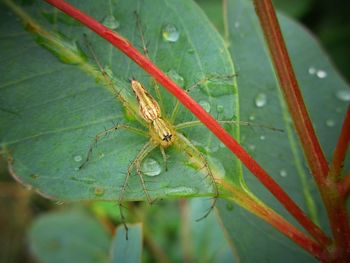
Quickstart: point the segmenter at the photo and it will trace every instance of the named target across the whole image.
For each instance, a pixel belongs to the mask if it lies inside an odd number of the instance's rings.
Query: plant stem
[[[306,109],[288,54],[271,0],[254,0],[255,8],[268,45],[273,63],[277,76],[295,126],[304,150],[305,155],[320,192],[326,208],[332,231],[335,243],[334,260],[344,260],[350,257],[350,231],[345,203],[342,195],[336,182],[332,180],[332,176],[328,176],[329,170],[326,159],[322,151]],[[338,146],[336,158],[341,158],[344,151],[343,146]],[[337,166],[340,159],[336,159]],[[340,140],[345,140],[341,137]],[[346,137],[350,134],[344,136]]]
[[[218,139],[224,143],[260,181],[275,197],[317,241],[324,245],[328,243],[328,238],[317,225],[312,222],[289,196],[247,152],[240,146],[236,140],[232,138],[230,134],[218,124],[218,122],[201,107],[184,91],[180,88],[165,74],[154,65],[150,60],[145,57],[125,39],[120,36],[116,33],[62,0],[45,0],[49,3],[77,20],[107,40],[128,56],[147,72],[160,84],[168,90],[172,94],[204,124]]]
[[[345,160],[346,153],[348,149],[350,140],[350,104],[347,109],[346,115],[342,126],[341,133],[338,140],[333,156],[333,160],[331,168],[330,168],[333,181],[338,181],[340,177],[344,160]]]
[[[326,177],[328,170],[328,164],[317,138],[301,94],[288,54],[283,38],[271,0],[254,0],[256,11],[268,45],[276,72],[279,80],[280,86],[284,94],[287,105],[303,147],[304,151],[313,174],[318,182],[322,182],[321,177]]]
[[[321,246],[317,242],[313,240],[287,221],[273,210],[268,207],[261,202],[234,186],[224,181],[220,181],[220,185],[226,190],[234,197],[233,200],[235,202],[271,225],[308,252],[313,255],[317,258],[322,261],[328,261],[330,256],[326,249]]]
[[[343,179],[341,183],[342,187],[342,191],[344,200],[346,200],[350,192],[350,170],[349,172]]]

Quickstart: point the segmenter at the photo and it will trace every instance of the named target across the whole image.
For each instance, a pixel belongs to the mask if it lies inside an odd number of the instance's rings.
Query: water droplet
[[[102,22],[103,24],[104,25],[109,28],[113,30],[118,28],[120,25],[119,21],[112,15],[107,15],[109,16],[106,16]]]
[[[312,67],[311,66],[308,70],[308,73],[312,75],[316,74],[316,70],[317,72],[316,68]]]
[[[326,126],[329,127],[334,127],[335,125],[335,121],[332,119],[327,119],[326,122]]]
[[[283,177],[287,177],[287,171],[285,169],[281,169],[280,172],[280,176]]]
[[[25,186],[26,190],[31,191],[33,189],[32,185],[26,184]]]
[[[219,144],[213,143],[209,146],[207,146],[206,145],[205,150],[210,153],[214,153],[218,151],[219,149]]]
[[[249,118],[250,121],[254,121],[255,119],[255,115],[250,115]]]
[[[180,187],[170,188],[169,188],[165,190],[165,194],[168,196],[190,196],[194,195],[198,192],[197,189],[184,186],[178,186]]]
[[[167,24],[163,26],[162,31],[162,35],[164,40],[168,42],[176,42],[179,38],[180,34],[178,30],[175,25],[171,24]]]
[[[261,135],[260,138],[260,140],[265,140],[267,138],[263,135]]]
[[[104,153],[100,153],[99,155],[99,159],[103,159],[105,156],[105,154]]]
[[[167,72],[167,75],[175,82],[181,87],[184,87],[185,82],[183,77],[177,73],[174,69],[171,69],[171,70]]]
[[[211,107],[210,103],[204,100],[200,100],[199,103],[202,108],[207,112],[210,112],[211,108]]]
[[[224,106],[222,105],[217,105],[217,111],[218,113],[222,113],[224,110]]]
[[[336,92],[336,96],[339,100],[344,101],[345,101],[349,102],[350,100],[350,89],[346,89],[348,90],[340,90]]]
[[[147,158],[142,162],[141,169],[142,173],[148,176],[155,176],[160,174],[162,169],[161,168],[160,164],[155,160],[151,158]]]
[[[256,148],[256,146],[252,144],[250,144],[249,146],[248,144],[248,148],[250,151],[254,151]]]
[[[30,177],[35,180],[36,179],[40,177],[40,175],[36,174],[31,174]]]
[[[224,178],[226,175],[226,171],[222,163],[219,159],[213,157],[209,157],[210,166],[214,174],[220,178]]]
[[[259,93],[255,98],[255,103],[256,107],[260,108],[265,106],[267,103],[267,98],[266,94],[262,93]]]
[[[233,87],[234,85],[233,81],[234,75],[227,75],[209,74],[206,76],[201,76],[197,79],[202,80],[202,82],[199,86],[201,90],[202,91],[206,94],[210,96],[216,97],[223,96],[228,94],[232,95],[235,91]],[[203,82],[203,78],[207,78],[207,80]]]
[[[191,48],[192,49],[189,49],[186,51],[190,54],[194,54],[195,53],[195,49]]]
[[[235,210],[234,209],[234,207],[233,203],[231,203],[227,202],[226,205],[226,210],[231,211]]]
[[[97,196],[101,196],[105,193],[105,189],[102,187],[95,187],[94,192],[95,195]]]
[[[236,29],[240,27],[240,22],[236,21],[234,24],[234,26]]]
[[[323,70],[318,70],[316,73],[317,77],[319,78],[323,78],[327,77],[327,72]]]
[[[82,156],[81,155],[78,155],[74,156],[74,161],[77,162],[81,162],[82,160]]]

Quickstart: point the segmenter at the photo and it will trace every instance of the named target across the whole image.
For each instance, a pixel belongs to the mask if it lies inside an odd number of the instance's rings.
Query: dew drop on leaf
[[[280,176],[283,177],[287,177],[287,171],[285,169],[281,169],[280,172]]]
[[[192,188],[184,186],[178,186],[180,187],[170,188],[169,188],[165,190],[165,194],[169,196],[190,196],[196,194],[198,191],[194,188]]]
[[[312,67],[309,67],[308,72],[311,76],[312,75],[316,74],[316,70],[317,72],[316,68]]]
[[[148,176],[155,176],[160,174],[162,169],[161,168],[160,164],[155,160],[151,158],[148,158],[144,160],[141,166],[141,169],[142,173]]]
[[[102,22],[103,24],[104,25],[109,28],[113,30],[118,28],[120,25],[119,21],[112,15],[107,15],[109,16],[106,16]]]
[[[82,161],[82,156],[80,155],[76,155],[75,157],[74,155],[74,160],[75,162],[79,162]]]
[[[226,206],[226,210],[231,211],[235,210],[234,209],[234,205],[232,203],[228,203],[227,201]]]
[[[263,135],[261,135],[260,138],[260,140],[265,140],[267,138]]]
[[[185,82],[183,77],[177,73],[178,72],[173,69],[172,69],[168,71],[167,74],[169,77],[181,87],[184,87]]]
[[[209,158],[211,169],[215,172],[215,176],[217,176],[221,178],[224,178],[226,175],[226,171],[222,163],[219,159],[212,157]]]
[[[200,106],[207,112],[210,112],[211,108],[211,106],[209,102],[204,100],[200,100],[202,101],[199,101]]]
[[[316,73],[316,75],[317,77],[322,79],[327,77],[327,72],[323,70],[318,70]]]
[[[222,113],[224,110],[224,106],[222,105],[217,105],[217,111],[218,113]]]
[[[256,148],[256,146],[252,144],[251,143],[248,147],[248,148],[250,151],[254,151]]]
[[[95,187],[94,192],[95,195],[97,196],[101,196],[105,193],[105,189],[101,187]]]
[[[175,42],[179,39],[180,33],[178,30],[175,25],[171,24],[167,24],[163,26],[162,31],[162,36],[164,41],[171,42]]]
[[[335,125],[335,121],[332,119],[327,119],[326,122],[326,126],[329,127],[334,127]]]
[[[195,49],[191,48],[192,49],[189,49],[186,51],[190,54],[194,54],[195,53]]]
[[[350,100],[350,90],[340,90],[336,92],[336,96],[339,100],[344,101],[345,101],[349,102]]]
[[[256,107],[260,108],[264,107],[267,103],[267,98],[266,94],[262,93],[259,93],[255,98],[255,103]]]

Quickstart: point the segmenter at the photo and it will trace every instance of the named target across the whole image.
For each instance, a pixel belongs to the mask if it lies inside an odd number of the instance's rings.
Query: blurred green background
[[[350,18],[349,14],[350,8],[350,2],[345,0],[335,0],[331,1],[323,0],[273,0],[279,10],[297,19],[309,29],[310,29],[319,40],[335,64],[335,65],[346,79],[349,83],[350,77]]]
[[[308,28],[319,40],[335,65],[349,83],[350,77],[350,51],[349,47],[350,39],[350,18],[349,14],[350,6],[350,2],[343,0],[335,0],[331,1],[323,0],[274,0],[275,5],[280,11],[293,17],[298,20]],[[32,192],[28,191],[16,183],[7,172],[6,161],[0,158],[0,211],[5,211],[0,214],[0,245],[1,249],[0,258],[0,263],[5,262],[35,262],[28,253],[26,241],[26,230],[31,222],[37,215],[50,210],[56,207],[54,203],[43,198]],[[221,0],[197,0],[209,16],[217,28],[222,32],[223,24],[221,20]]]

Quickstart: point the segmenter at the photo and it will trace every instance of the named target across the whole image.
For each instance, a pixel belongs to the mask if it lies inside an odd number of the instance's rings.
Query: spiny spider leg
[[[126,232],[126,240],[128,240],[128,228],[125,222],[125,217],[122,208],[122,200],[126,191],[126,189],[128,185],[128,181],[133,169],[135,168],[138,175],[144,192],[147,200],[151,205],[152,201],[152,200],[148,192],[142,173],[141,168],[141,164],[144,158],[154,149],[159,145],[155,144],[152,140],[150,140],[145,144],[143,146],[135,158],[130,164],[128,167],[127,174],[124,181],[123,185],[120,191],[118,203],[119,203],[119,207],[121,218],[121,220]]]
[[[167,156],[163,147],[161,146],[160,145],[160,149],[163,159],[164,163],[165,171],[168,171],[167,158]]]
[[[133,169],[135,168],[137,173],[139,177],[144,191],[148,202],[152,204],[152,201],[148,192],[146,188],[145,181],[144,181],[141,169],[141,164],[144,158],[154,149],[159,145],[155,144],[152,140],[149,140],[141,149],[135,158],[130,164],[128,167],[127,175],[126,176],[123,185],[121,189],[121,192],[119,196],[119,202],[121,202],[124,196],[130,175],[131,175]]]
[[[141,45],[142,43],[142,49],[145,56],[149,59],[150,59],[149,53],[145,39],[145,35],[142,26],[140,15],[137,11],[134,11],[134,12],[136,19],[136,25],[140,35]],[[153,86],[156,94],[157,100],[161,107],[162,109],[163,107],[163,102],[159,87],[157,83],[157,82],[154,81]]]
[[[107,129],[102,132],[98,133],[95,137],[92,143],[89,148],[87,156],[83,163],[79,166],[79,169],[82,169],[88,162],[91,159],[93,148],[96,147],[97,142],[110,133],[122,128],[127,129],[137,134],[141,134],[142,135],[147,136],[145,132],[136,128],[127,125],[121,124],[117,124],[111,128]]]
[[[236,78],[236,74],[229,74],[231,75],[226,75],[222,76],[218,75],[207,76],[202,79],[199,80],[194,83],[189,87],[184,90],[188,93],[189,93],[195,88],[207,82],[207,81],[216,80],[229,80],[234,78],[235,76]],[[180,107],[180,103],[177,99],[176,102],[176,103],[171,114],[171,115],[170,119],[172,123],[174,123],[178,112]]]
[[[179,133],[178,132],[179,144],[184,144],[184,149],[186,149],[186,154],[191,158],[195,156],[199,159],[200,163],[198,164],[197,162],[197,166],[202,166],[201,170],[202,169],[205,169],[206,171],[205,179],[208,175],[213,185],[213,189],[214,193],[212,205],[208,208],[207,212],[200,218],[195,221],[199,221],[206,218],[214,208],[216,204],[217,200],[219,196],[219,191],[217,183],[214,174],[213,174],[208,162],[204,155],[183,135]]]
[[[226,120],[224,121],[217,121],[221,124],[232,124],[237,125],[252,126],[262,128],[269,129],[273,131],[284,132],[284,130],[270,126],[262,124],[257,124],[250,122],[244,121]],[[181,123],[175,126],[177,130],[199,126],[203,125],[203,123],[201,121],[197,120],[193,121],[190,121]]]

